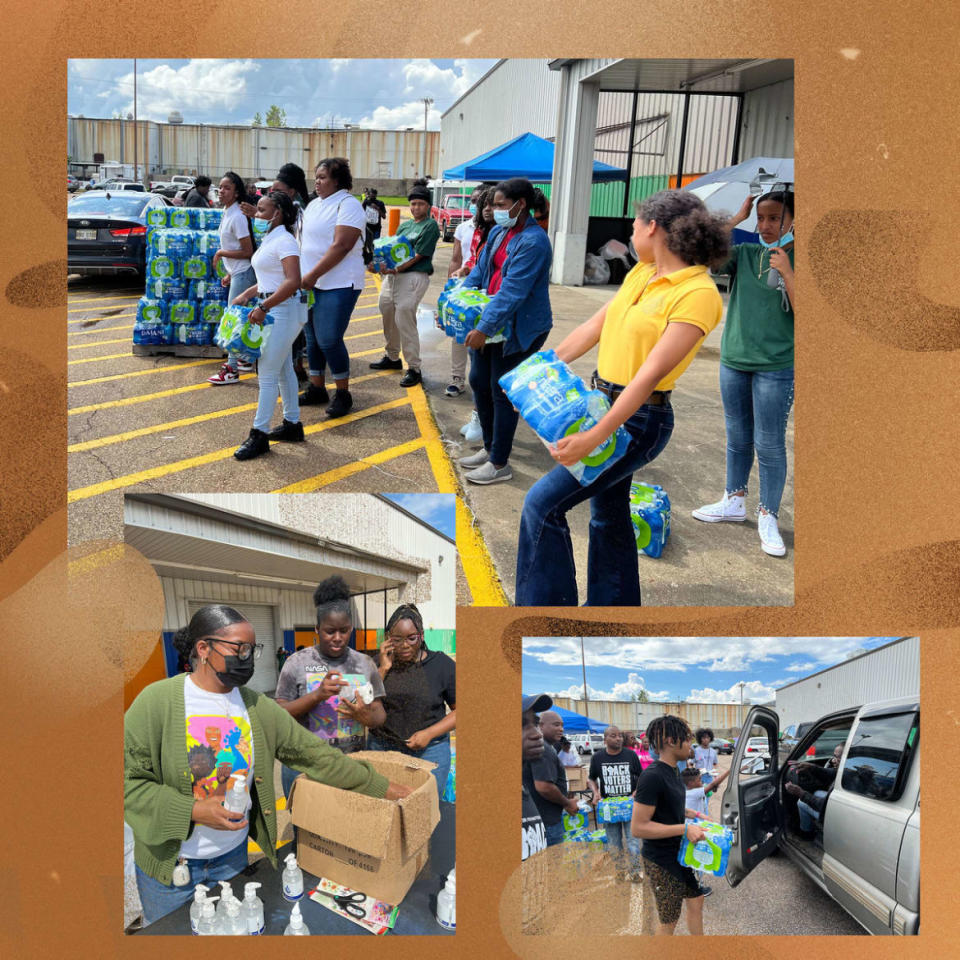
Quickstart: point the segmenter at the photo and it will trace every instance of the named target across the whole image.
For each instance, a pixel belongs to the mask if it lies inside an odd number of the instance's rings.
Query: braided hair
[[[324,580],[317,586],[313,594],[313,602],[316,608],[316,622],[318,627],[328,615],[338,613],[346,615],[352,622],[352,613],[350,603],[350,590],[343,577],[336,575]]]
[[[173,646],[177,652],[181,664],[187,664],[196,659],[195,647],[197,640],[218,633],[226,627],[236,623],[247,622],[247,618],[233,608],[226,605],[217,604],[204,606],[194,614],[188,625],[177,630],[172,639]]]
[[[297,207],[287,193],[277,190],[270,190],[266,196],[274,205],[279,211],[281,215],[281,222],[288,232],[295,236],[295,227],[298,217]]]
[[[242,178],[234,171],[227,171],[221,179],[229,179],[235,190],[235,203],[239,204],[248,200],[248,191]],[[252,244],[255,250],[257,246],[257,239],[250,218],[246,217],[248,233]]]
[[[669,739],[679,744],[693,736],[688,724],[680,717],[667,714],[655,718],[648,726],[646,730],[647,739],[654,747],[659,755]]]
[[[410,619],[421,638],[421,646],[424,651],[428,650],[425,637],[422,616],[415,604],[403,604],[397,607],[386,623],[385,634],[389,635],[392,628],[401,620]],[[392,670],[403,670],[413,666],[420,667],[421,661],[419,655],[409,664],[403,664],[395,657]]]

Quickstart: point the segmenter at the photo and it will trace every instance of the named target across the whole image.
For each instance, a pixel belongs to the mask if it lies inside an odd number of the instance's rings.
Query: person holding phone
[[[382,679],[372,659],[350,647],[349,642],[354,629],[348,585],[341,576],[333,576],[320,583],[314,591],[313,600],[316,610],[315,645],[290,655],[283,665],[276,689],[276,702],[287,711],[304,727],[324,742],[344,753],[351,753],[365,748],[366,729],[381,726],[386,718],[383,702],[385,692]],[[297,771],[284,766],[282,776],[283,794],[288,795]],[[371,684],[373,697],[371,703],[365,703],[358,689],[367,683]]]

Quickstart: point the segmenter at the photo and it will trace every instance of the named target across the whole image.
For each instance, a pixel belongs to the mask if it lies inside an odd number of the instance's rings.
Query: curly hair
[[[668,740],[672,740],[679,745],[685,740],[693,737],[690,728],[686,721],[677,716],[667,714],[654,718],[646,729],[647,740],[653,745],[657,752],[661,753]]]
[[[345,189],[349,191],[353,189],[353,180],[348,159],[340,157],[323,158],[316,166],[315,171],[322,167],[326,169],[330,177],[337,185],[338,189]]]
[[[729,253],[730,233],[726,219],[710,213],[700,198],[688,191],[670,189],[653,194],[637,204],[637,214],[644,223],[654,222],[666,232],[666,247],[688,264],[697,265],[717,266],[726,261]]]
[[[680,775],[685,784],[686,785],[695,781],[701,777],[701,773],[700,770],[694,767],[686,767],[680,771]]]
[[[181,663],[187,663],[196,659],[195,648],[197,640],[210,635],[215,635],[226,627],[235,623],[248,622],[246,618],[234,608],[221,604],[203,606],[193,616],[188,625],[177,630],[172,639],[173,645],[178,654]]]
[[[343,577],[336,575],[324,580],[317,586],[313,594],[313,602],[316,608],[316,620],[318,627],[329,614],[342,613],[352,620],[352,613],[350,605],[350,590]]]
[[[709,728],[698,728],[695,733],[694,737],[696,745],[700,745],[703,736],[708,736],[711,742],[715,739],[714,732]]]

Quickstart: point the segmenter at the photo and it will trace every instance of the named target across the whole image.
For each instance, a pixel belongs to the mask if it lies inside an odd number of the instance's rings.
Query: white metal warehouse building
[[[171,637],[201,607],[210,603],[229,603],[250,620],[264,649],[250,687],[272,694],[278,677],[276,651],[314,643],[315,610],[311,596],[318,582],[337,573],[345,578],[353,594],[356,648],[375,650],[388,617],[401,602],[415,602],[423,616],[428,646],[455,655],[456,543],[385,497],[372,494],[278,495],[237,494],[211,495],[127,494],[124,503],[125,542],[143,554],[161,579],[164,602],[162,638],[166,674],[176,673],[179,666]]]
[[[831,712],[860,706],[867,702],[905,697],[920,697],[920,646],[918,637],[905,637],[776,689],[776,709],[779,715],[781,729],[797,723],[814,721]]]
[[[440,170],[459,165],[528,131],[555,142],[554,182],[546,190],[551,198],[550,233],[554,248],[553,283],[581,284],[586,252],[595,248],[596,231],[587,242],[592,218],[633,219],[632,202],[666,187],[685,184],[697,176],[755,156],[792,157],[794,148],[793,120],[794,72],[793,60],[651,60],[602,58],[598,59],[501,60],[441,116]],[[591,184],[591,167],[594,159],[625,169],[625,183]],[[616,224],[597,224],[610,235]]]

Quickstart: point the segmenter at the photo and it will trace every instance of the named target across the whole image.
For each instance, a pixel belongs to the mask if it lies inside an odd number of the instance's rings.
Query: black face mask
[[[255,667],[253,655],[244,660],[236,656],[223,656],[225,667],[223,671],[214,671],[217,677],[222,684],[229,687],[237,687],[245,685],[253,676]]]

